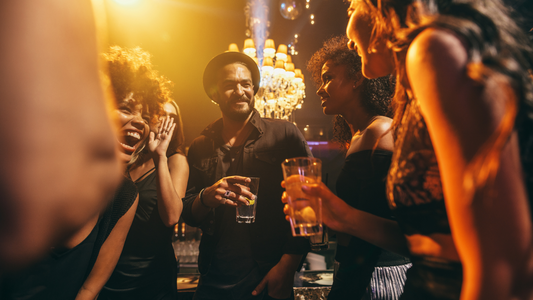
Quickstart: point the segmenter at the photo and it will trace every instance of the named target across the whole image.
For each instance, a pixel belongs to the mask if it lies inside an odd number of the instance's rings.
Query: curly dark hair
[[[170,90],[172,83],[163,76],[159,75],[157,71],[153,70],[150,60],[150,54],[138,47],[129,49],[122,48],[119,46],[111,46],[109,52],[103,54],[104,60],[106,61],[110,82],[115,98],[117,104],[133,93],[133,98],[143,105],[143,110],[147,112],[151,118],[157,118],[164,114],[163,105],[170,100]]]
[[[170,95],[171,82],[152,68],[150,60],[150,54],[138,47],[134,48],[126,49],[119,46],[111,46],[109,52],[102,55],[106,65],[108,73],[109,85],[113,92],[116,106],[130,96],[138,103],[142,104],[143,113],[150,116],[151,121],[157,120],[160,116],[164,115],[163,105],[171,100]],[[143,151],[145,147],[145,143],[136,150],[129,164],[130,167],[142,161]]]
[[[318,88],[322,83],[322,67],[327,61],[331,61],[336,65],[345,65],[347,74],[345,74],[347,78],[356,81],[360,80],[363,76],[361,72],[362,65],[360,56],[356,52],[349,49],[347,45],[348,41],[347,37],[343,35],[331,38],[325,41],[322,48],[315,52],[307,64],[307,69],[311,72],[314,83]],[[367,112],[373,116],[380,115],[389,117],[393,116],[390,104],[394,91],[394,85],[395,81],[393,76],[386,76],[375,79],[371,79],[363,78],[361,96],[362,105]],[[333,140],[340,143],[342,148],[347,149],[350,143],[352,135],[351,130],[348,124],[340,114],[334,118]]]

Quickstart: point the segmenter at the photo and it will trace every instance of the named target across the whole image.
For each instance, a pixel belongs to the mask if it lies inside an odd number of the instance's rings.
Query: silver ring
[[[226,190],[225,194],[224,192],[224,197],[227,197],[225,198],[229,197],[229,196],[231,192],[230,190]]]

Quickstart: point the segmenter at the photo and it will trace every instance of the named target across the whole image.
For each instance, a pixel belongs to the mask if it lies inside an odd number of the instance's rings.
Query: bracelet
[[[201,205],[207,208],[212,208],[208,206],[204,203],[203,198],[203,193],[205,189],[206,188],[202,189],[199,193],[199,197]]]

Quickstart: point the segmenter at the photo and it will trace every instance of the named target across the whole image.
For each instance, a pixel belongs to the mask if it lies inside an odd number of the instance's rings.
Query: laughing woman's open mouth
[[[125,154],[132,155],[136,149],[141,145],[143,132],[138,130],[123,130],[119,141],[122,150]]]

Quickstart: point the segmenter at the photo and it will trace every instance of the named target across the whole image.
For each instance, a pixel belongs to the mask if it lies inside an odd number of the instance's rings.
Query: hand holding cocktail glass
[[[319,183],[309,184],[304,184],[300,187],[302,192],[310,197],[317,197],[321,199],[322,209],[322,221],[327,227],[335,231],[346,232],[348,223],[343,221],[344,218],[349,217],[350,212],[355,210],[331,192],[327,186],[324,183],[320,182]],[[286,191],[282,196],[282,201],[285,205],[283,210],[286,215],[286,220],[291,221],[291,210],[289,204],[289,198]],[[282,187],[285,187],[285,182],[282,182]]]
[[[255,200],[256,196],[251,192],[249,187],[247,187],[252,181],[249,177],[237,176],[229,176],[221,179],[211,186],[202,190],[200,197],[201,203],[205,206],[215,208],[221,205],[225,205],[237,207],[250,204],[250,199]]]
[[[236,211],[236,219],[237,223],[254,223],[255,219],[257,203],[258,198],[257,198],[259,187],[260,177],[249,177],[250,182],[246,183],[244,187],[242,187],[252,194],[252,197],[247,198],[249,204],[245,205],[241,205],[237,206]]]
[[[293,236],[310,236],[322,234],[322,223],[321,198],[307,195],[301,189],[302,185],[316,184],[321,182],[321,161],[315,158],[301,157],[296,158],[287,159],[282,163],[282,167],[285,180],[283,184],[286,189],[285,195],[289,209],[290,220]]]

